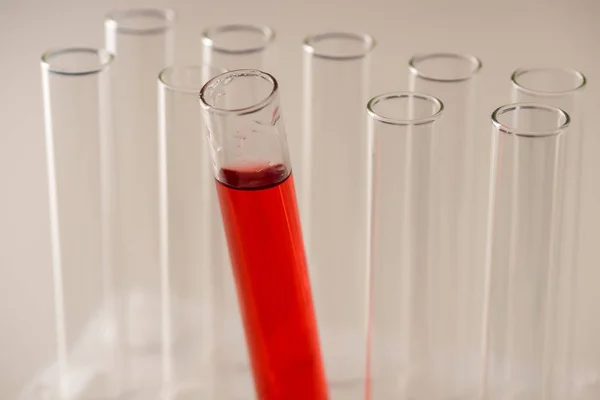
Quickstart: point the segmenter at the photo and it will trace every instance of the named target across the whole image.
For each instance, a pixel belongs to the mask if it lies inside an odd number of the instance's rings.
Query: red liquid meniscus
[[[283,165],[259,165],[221,169],[217,182],[217,187],[236,283],[258,398],[262,400],[326,400],[328,396],[310,287],[293,180],[290,169]]]

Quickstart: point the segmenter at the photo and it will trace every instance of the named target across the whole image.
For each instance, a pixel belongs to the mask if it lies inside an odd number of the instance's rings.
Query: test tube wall
[[[409,88],[413,91],[430,94],[440,99],[444,105],[444,118],[439,121],[439,148],[444,150],[438,153],[432,206],[434,227],[431,246],[432,272],[430,297],[431,317],[435,324],[430,331],[429,345],[437,355],[436,368],[447,368],[443,392],[450,397],[463,397],[476,392],[481,375],[483,350],[484,274],[483,264],[485,244],[485,187],[479,183],[486,177],[481,174],[487,164],[479,166],[477,153],[488,153],[480,134],[474,129],[477,122],[477,87],[482,64],[478,58],[469,54],[446,53],[431,53],[413,56],[409,62]]]
[[[556,106],[567,112],[571,118],[569,133],[564,139],[565,155],[564,187],[560,201],[562,222],[561,238],[558,242],[561,264],[565,266],[559,279],[560,291],[560,301],[556,310],[563,322],[560,334],[567,337],[573,333],[573,345],[565,349],[566,355],[570,360],[563,373],[571,375],[579,381],[572,389],[569,398],[597,398],[600,394],[600,378],[589,381],[585,376],[600,372],[600,364],[593,360],[600,360],[600,347],[594,344],[597,336],[589,321],[596,320],[589,302],[586,296],[596,291],[594,286],[586,286],[594,280],[594,268],[588,268],[580,261],[581,241],[581,201],[583,170],[583,151],[586,138],[584,107],[584,98],[587,79],[581,72],[569,69],[548,67],[546,68],[519,68],[511,75],[512,97],[513,102],[534,102]],[[574,285],[578,288],[573,293]]]
[[[438,125],[445,111],[441,101],[431,96],[412,92],[397,92],[377,96],[368,103],[368,130],[371,143],[371,228],[369,282],[369,324],[367,398],[374,400],[395,398],[410,399],[446,398],[453,395],[447,382],[448,369],[439,363],[438,349],[431,345],[438,316],[431,301],[437,272],[431,253],[431,240],[434,226],[432,207],[435,202],[434,191],[436,162],[441,151]]]
[[[368,191],[367,179],[368,147],[364,106],[368,100],[370,55],[376,44],[371,36],[357,33],[331,32],[307,37],[304,42],[304,104],[303,185],[303,225],[320,335],[332,399],[351,399],[364,397],[364,377],[367,303]]]
[[[161,278],[159,260],[159,179],[157,91],[157,78],[160,71],[173,62],[174,12],[164,9],[145,8],[111,12],[105,20],[105,44],[107,49],[115,54],[112,82],[112,95],[114,124],[115,216],[114,230],[115,240],[115,278],[119,313],[118,336],[122,342],[122,352],[127,382],[130,387],[153,386],[160,381],[161,361],[160,355],[161,335]]]
[[[214,340],[211,322],[213,309],[210,277],[209,259],[211,251],[209,229],[209,197],[214,189],[207,142],[198,103],[198,95],[205,81],[225,71],[205,66],[170,66],[161,71],[158,77],[160,197],[160,246],[162,335],[163,394],[169,398],[179,398],[183,396],[198,398],[216,396],[212,378],[212,344]]]
[[[561,264],[558,242],[562,231],[560,197],[563,190],[564,156],[564,136],[568,135],[569,115],[556,107],[532,103],[515,103],[498,108],[492,115],[492,155],[488,260],[488,297],[485,376],[483,398],[492,400],[506,398],[536,400],[554,400],[569,398],[570,376],[564,373],[566,364],[565,348],[570,338],[563,335],[562,321],[556,310],[560,307],[561,279],[564,270],[570,266]]]
[[[212,190],[209,197],[210,239],[211,254],[210,261],[214,310],[214,347],[215,366],[214,371],[218,389],[226,396],[242,399],[251,398],[252,388],[251,373],[236,294],[235,284],[225,238],[224,230],[216,191]],[[267,26],[235,24],[217,26],[206,30],[202,36],[203,62],[211,67],[225,70],[250,69],[269,70],[272,64],[271,53],[275,38],[275,32]]]
[[[49,193],[52,260],[54,280],[58,384],[43,390],[54,398],[118,398],[123,394],[119,374],[118,350],[114,339],[114,311],[109,226],[112,207],[109,188],[111,183],[110,142],[111,117],[110,110],[110,81],[113,56],[104,50],[89,48],[66,48],[46,52],[41,59]]]

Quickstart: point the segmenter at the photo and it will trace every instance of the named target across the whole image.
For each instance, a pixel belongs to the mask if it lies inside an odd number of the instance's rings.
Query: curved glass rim
[[[114,59],[114,54],[104,49],[99,48],[81,47],[72,47],[70,48],[65,48],[50,50],[47,51],[42,54],[41,59],[42,66],[49,72],[61,75],[72,76],[79,76],[95,74],[102,72],[111,64]],[[70,70],[58,69],[52,66],[51,59],[57,56],[74,53],[89,54],[97,55],[99,62],[96,68],[86,68]]]
[[[513,103],[498,107],[492,114],[491,117],[494,128],[501,132],[508,134],[512,134],[516,136],[532,138],[542,138],[561,134],[569,125],[571,120],[569,115],[563,110],[554,106],[537,103]],[[507,126],[499,122],[498,118],[502,115],[511,112],[521,110],[530,110],[533,109],[544,110],[556,113],[564,118],[564,122],[555,128],[532,131],[524,131]]]
[[[158,79],[162,86],[170,90],[180,92],[191,93],[198,94],[204,85],[204,83],[195,87],[178,85],[169,80],[166,75],[168,72],[181,71],[196,71],[201,73],[206,69],[212,70],[217,74],[210,74],[214,77],[228,71],[226,69],[217,67],[207,64],[201,65],[172,65],[163,69],[159,72]]]
[[[469,80],[481,70],[482,66],[482,62],[478,57],[469,54],[445,52],[433,52],[435,53],[420,54],[414,55],[409,61],[409,71],[416,76],[423,79],[436,82],[460,82]],[[434,58],[459,59],[471,63],[473,67],[469,74],[455,78],[441,78],[424,73],[418,68],[417,63]]]
[[[382,94],[372,98],[367,104],[367,111],[371,117],[380,122],[392,125],[413,126],[430,124],[438,120],[443,115],[444,107],[442,101],[435,97],[425,94],[407,91],[402,91],[398,92],[393,92]],[[430,116],[412,119],[400,119],[388,117],[379,113],[374,110],[374,106],[383,101],[395,99],[404,99],[406,98],[415,98],[427,101],[435,105],[436,107],[435,111]]]
[[[275,31],[268,26],[264,25],[242,24],[228,24],[213,27],[206,29],[202,34],[202,42],[204,45],[213,49],[213,51],[229,54],[250,54],[264,51],[275,39]],[[233,49],[222,46],[216,45],[214,37],[215,35],[229,32],[235,32],[237,31],[244,31],[257,32],[262,34],[264,38],[263,44],[258,46],[250,47],[242,49]]]
[[[587,79],[585,75],[579,71],[574,69],[555,67],[535,67],[531,68],[517,68],[511,75],[511,82],[515,88],[527,93],[545,96],[558,96],[577,91],[583,89],[587,84]],[[522,76],[528,73],[543,72],[541,71],[550,72],[558,72],[570,74],[579,79],[579,84],[570,89],[559,91],[548,91],[532,89],[522,85],[518,80]]]
[[[271,74],[255,69],[240,69],[225,72],[210,79],[202,88],[199,95],[201,105],[205,110],[219,114],[226,115],[245,115],[254,113],[263,109],[271,103],[277,95],[278,89],[278,82]],[[213,88],[219,84],[224,80],[234,79],[240,77],[248,77],[248,76],[261,78],[272,84],[271,92],[265,98],[254,104],[249,106],[237,109],[228,109],[216,107],[211,105],[206,102],[205,97],[206,91]]]
[[[376,41],[371,35],[362,33],[337,31],[335,32],[327,32],[308,36],[303,41],[303,47],[304,51],[316,57],[331,60],[352,60],[364,58],[366,56],[376,47]],[[358,41],[362,41],[365,45],[363,50],[354,54],[344,55],[334,55],[323,52],[317,51],[315,47],[315,44],[323,40],[327,40],[330,39],[345,39]]]
[[[105,23],[121,33],[137,35],[150,35],[162,33],[172,28],[176,18],[176,12],[167,8],[158,8],[146,7],[144,8],[136,8],[121,10],[116,10],[109,12],[106,16]],[[163,23],[157,23],[156,26],[150,27],[140,28],[124,25],[123,22],[125,18],[136,17],[140,16],[149,17],[157,17],[157,20]]]

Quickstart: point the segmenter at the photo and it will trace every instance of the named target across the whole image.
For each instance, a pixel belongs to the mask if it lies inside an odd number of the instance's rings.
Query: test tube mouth
[[[259,70],[247,69],[243,69],[225,72],[209,80],[202,88],[200,92],[200,102],[203,108],[213,113],[222,114],[231,114],[240,116],[254,113],[263,109],[273,102],[278,95],[278,81],[270,74]],[[230,102],[226,105],[222,104],[227,101]],[[241,94],[238,96],[234,95],[237,93]]]
[[[114,58],[113,54],[103,49],[77,47],[72,48],[68,48],[49,50],[42,55],[41,60],[43,67],[48,71],[52,73],[61,75],[78,76],[95,74],[99,73],[108,68]]]
[[[206,46],[217,52],[236,55],[256,53],[261,52],[269,47],[275,38],[275,31],[271,28],[266,26],[247,24],[230,24],[210,28],[204,31],[202,35],[202,43]]]
[[[583,89],[587,83],[587,79],[581,72],[572,69],[545,67],[547,68],[520,68],[514,71],[511,77],[511,81],[514,87],[519,90],[527,93],[545,96],[554,96],[563,95]]]
[[[465,81],[470,79],[477,74],[482,67],[482,63],[477,57],[468,54],[452,53],[428,53],[430,54],[415,55],[409,61],[409,69],[411,73],[420,78],[431,81],[448,83]]]
[[[115,30],[121,33],[136,35],[147,35],[160,34],[172,28],[175,18],[175,12],[169,9],[155,8],[133,8],[135,9],[117,10],[109,13],[106,18],[105,23],[107,27]]]
[[[377,96],[371,99],[367,105],[367,109],[370,116],[374,119],[380,122],[392,125],[414,126],[431,124],[436,121],[442,116],[444,109],[444,105],[438,98],[424,94],[412,92],[394,92]]]
[[[348,32],[328,32],[309,36],[303,42],[303,48],[305,52],[315,57],[332,60],[352,60],[361,59],[367,56],[376,46],[376,42],[374,38],[367,34]]]
[[[495,129],[504,133],[522,137],[539,138],[554,136],[562,133],[570,125],[570,117],[563,109],[548,105],[533,103],[515,103],[502,106],[496,109],[492,114],[492,123]]]
[[[216,76],[227,71],[224,69],[208,65],[174,65],[163,69],[159,74],[158,78],[163,87],[176,92],[192,93],[197,95],[207,81]]]

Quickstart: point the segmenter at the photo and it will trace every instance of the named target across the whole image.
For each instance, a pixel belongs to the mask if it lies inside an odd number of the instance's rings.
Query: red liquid
[[[293,179],[289,170],[284,165],[246,167],[242,169],[221,169],[217,187],[228,244],[233,267],[258,398],[262,400],[323,400],[328,398],[325,375],[321,355],[298,213]]]

